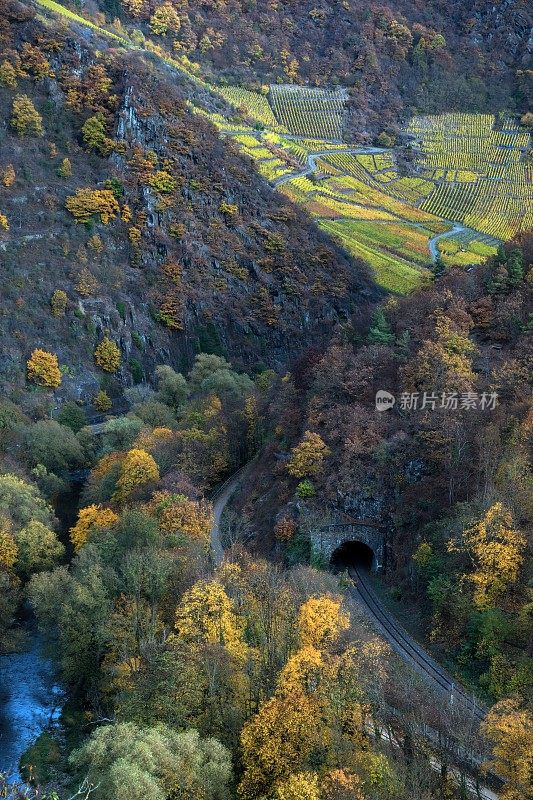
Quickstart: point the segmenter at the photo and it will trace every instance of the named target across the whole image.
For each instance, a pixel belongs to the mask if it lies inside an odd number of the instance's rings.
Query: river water
[[[34,633],[29,640],[27,647],[21,652],[0,656],[0,772],[7,772],[14,778],[19,778],[18,765],[21,756],[38,736],[55,720],[59,718],[62,695],[60,688],[54,680],[54,671],[52,663],[41,655],[41,641]]]

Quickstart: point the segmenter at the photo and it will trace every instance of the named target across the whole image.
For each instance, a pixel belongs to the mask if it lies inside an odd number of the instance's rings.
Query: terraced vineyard
[[[498,130],[496,118],[490,115],[448,114],[437,116],[414,117],[406,131],[415,137],[419,145],[416,167],[426,176],[430,175],[435,187],[422,202],[421,208],[442,217],[459,221],[481,232],[500,239],[510,238],[520,231],[533,227],[533,166],[527,159],[530,143],[530,134],[510,120],[503,120]]]
[[[324,140],[343,140],[343,119],[347,95],[344,89],[330,90],[297,87],[292,85],[271,85],[270,90],[271,103],[277,120],[294,135]]]

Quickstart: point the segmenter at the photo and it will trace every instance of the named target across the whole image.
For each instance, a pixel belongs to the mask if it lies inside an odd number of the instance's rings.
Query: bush
[[[76,433],[87,424],[87,421],[85,413],[74,401],[69,401],[62,406],[58,419],[59,423],[69,428],[75,433]]]
[[[27,95],[17,95],[13,101],[11,123],[12,126],[19,136],[29,135],[33,134],[39,136],[43,134],[42,118]]]
[[[9,61],[5,60],[0,64],[0,84],[8,88],[12,89],[16,89],[17,85],[17,74],[15,69]]]
[[[56,317],[62,317],[65,313],[68,302],[68,297],[64,290],[55,289],[50,299],[50,304],[53,316]]]
[[[96,365],[106,372],[115,373],[120,368],[121,360],[121,354],[120,349],[117,344],[105,336],[103,340],[99,343],[94,352],[94,358]]]
[[[65,157],[62,161],[57,171],[58,176],[64,178],[69,178],[72,174],[72,169],[71,162],[69,158]]]
[[[9,230],[9,223],[7,217],[7,216],[2,213],[0,213],[0,229],[7,231]]]
[[[102,223],[106,224],[119,213],[119,206],[113,192],[108,189],[93,190],[88,188],[78,188],[74,194],[66,198],[65,205],[67,209],[75,218],[77,222],[87,223],[99,214]]]
[[[61,382],[61,373],[59,369],[58,360],[56,355],[40,349],[35,349],[31,355],[27,362],[27,374],[29,380],[41,386],[54,389],[60,386]]]
[[[303,499],[311,498],[315,496],[316,492],[315,488],[313,484],[310,480],[307,479],[300,482],[297,487],[296,492],[297,496]]]
[[[93,404],[96,409],[101,412],[104,413],[108,411],[112,408],[112,402],[109,396],[105,390],[100,390],[95,396],[93,400]]]

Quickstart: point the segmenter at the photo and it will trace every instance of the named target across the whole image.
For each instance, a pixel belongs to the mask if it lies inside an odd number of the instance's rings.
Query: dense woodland
[[[464,773],[481,783],[500,777],[503,800],[525,800],[531,792],[531,418],[533,241],[529,234],[507,244],[486,264],[470,271],[436,265],[431,282],[407,297],[383,297],[364,262],[352,259],[283,196],[275,193],[186,101],[216,112],[222,101],[145,52],[128,52],[54,18],[39,19],[29,4],[0,0],[0,221],[2,396],[0,403],[0,653],[24,647],[24,614],[33,613],[68,697],[58,730],[43,734],[23,758],[24,798],[111,800],[399,800],[467,797]],[[501,7],[501,26],[489,40],[486,29],[495,18],[487,5],[394,4],[397,11],[352,3],[173,3],[174,12],[129,0],[123,4],[145,30],[171,44],[229,80],[339,82],[352,86],[353,125],[374,127],[378,115],[391,124],[424,85],[438,108],[470,101],[524,111],[521,37],[502,43],[527,17],[526,6]],[[463,709],[445,704],[381,640],[351,597],[347,575],[333,575],[309,542],[315,525],[369,516],[388,532],[388,560],[382,590],[414,619],[428,647],[490,710],[480,729]],[[252,459],[241,492],[222,526],[226,557],[218,567],[210,554],[213,489]],[[399,401],[403,393],[434,396],[433,407],[409,409]],[[373,399],[380,388],[399,398],[393,410],[378,414]],[[472,393],[498,396],[494,408],[461,407]],[[457,407],[440,408],[442,392],[457,394]],[[17,796],[18,788],[7,789],[0,774],[0,796]],[[124,10],[109,3],[102,7],[112,18]],[[487,73],[492,47],[500,53]]]

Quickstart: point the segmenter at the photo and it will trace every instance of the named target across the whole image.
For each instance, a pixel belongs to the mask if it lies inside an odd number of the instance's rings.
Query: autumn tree
[[[247,649],[244,639],[244,622],[235,612],[234,605],[221,584],[215,581],[199,581],[184,595],[181,602],[176,611],[175,622],[175,628],[177,636],[185,641],[196,643],[218,643],[224,646],[230,654],[239,659],[243,659],[246,654]]]
[[[14,184],[16,178],[16,174],[14,168],[12,164],[8,164],[5,168],[3,172],[2,179],[2,183],[4,187],[9,188]]]
[[[18,95],[13,99],[11,125],[19,136],[30,135],[42,136],[43,132],[42,118],[27,95]]]
[[[169,32],[178,33],[181,27],[181,23],[179,15],[171,3],[164,3],[156,9],[150,20],[150,28],[153,34],[164,36]]]
[[[310,772],[301,772],[290,775],[287,779],[280,782],[276,785],[275,800],[321,800],[321,796],[318,778],[317,774]]]
[[[97,346],[94,352],[94,358],[96,365],[106,372],[115,373],[119,369],[121,361],[121,354],[120,349],[116,343],[111,340],[108,336],[105,336]]]
[[[288,463],[287,468],[290,474],[297,478],[303,478],[317,475],[321,472],[324,460],[329,456],[331,452],[322,439],[319,434],[306,430],[302,442],[292,449],[291,454],[291,458]]]
[[[312,597],[301,606],[298,619],[298,628],[301,647],[313,646],[319,650],[326,650],[332,647],[338,640],[340,636],[349,626],[349,615],[341,610],[341,601],[328,596],[324,595],[319,597]]]
[[[32,353],[27,362],[27,374],[29,380],[41,386],[54,389],[59,387],[61,383],[61,373],[59,367],[57,356],[44,350],[37,348]]]
[[[50,301],[50,305],[52,313],[54,317],[60,317],[64,315],[67,307],[68,302],[68,298],[66,292],[57,288],[52,294]]]
[[[0,570],[2,567],[8,570],[12,569],[17,559],[18,551],[17,545],[8,519],[0,518]]]
[[[165,534],[181,534],[187,537],[197,540],[207,547],[210,541],[210,533],[213,522],[212,510],[209,505],[198,501],[192,500],[181,494],[175,494],[168,492],[158,492],[153,495],[150,507],[158,518],[161,529]]]
[[[108,155],[112,147],[112,142],[107,136],[107,125],[105,115],[100,112],[88,118],[82,127],[82,137],[87,150],[96,152],[103,156]]]
[[[501,800],[526,800],[533,795],[533,743],[531,735],[533,728],[533,716],[517,699],[509,698],[502,701],[492,707],[482,724],[482,731],[493,744],[493,760],[485,766],[503,778],[504,782],[500,790]]]
[[[78,188],[74,194],[66,198],[65,203],[66,208],[75,218],[77,222],[83,223],[87,223],[93,218],[99,216],[102,223],[106,224],[119,213],[119,205],[112,191],[107,189],[102,189],[94,190],[87,188]]]
[[[143,450],[134,448],[128,452],[121,464],[119,477],[115,493],[113,497],[118,501],[123,501],[129,497],[133,491],[144,485],[160,480],[159,469],[155,461],[151,455]]]
[[[113,404],[111,399],[105,390],[99,390],[93,399],[93,404],[95,409],[103,413],[107,412],[111,409]]]
[[[111,528],[118,522],[119,516],[111,510],[100,505],[94,504],[79,510],[77,523],[69,531],[70,539],[76,551],[80,550],[89,538],[92,531],[101,528]]]
[[[481,519],[463,531],[461,545],[473,561],[473,570],[468,577],[474,585],[474,603],[481,611],[490,608],[497,604],[501,597],[516,583],[523,560],[526,540],[523,534],[514,527],[511,513],[502,503],[498,502],[492,505]],[[452,540],[449,547],[452,551],[458,547]]]
[[[70,159],[66,156],[61,162],[60,166],[58,168],[57,173],[59,177],[64,178],[69,178],[72,174],[72,165]]]

